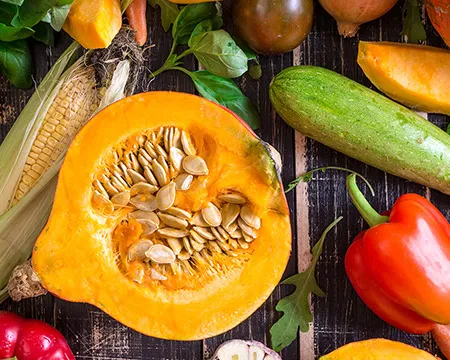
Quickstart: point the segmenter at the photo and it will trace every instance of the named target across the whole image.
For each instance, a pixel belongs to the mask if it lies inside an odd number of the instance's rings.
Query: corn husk
[[[47,111],[62,85],[78,67],[84,66],[87,56],[93,54],[88,52],[74,63],[73,58],[78,47],[77,43],[73,44],[58,60],[44,79],[17,120],[4,142],[0,148],[0,166],[6,170],[0,176],[0,189],[1,193],[0,206],[0,303],[8,297],[6,287],[11,273],[16,266],[27,260],[30,256],[35,240],[45,225],[50,213],[57,182],[57,175],[63,161],[64,152],[42,176],[28,193],[17,203],[12,206],[12,200],[31,146],[39,130]],[[108,63],[109,78],[105,93],[97,109],[94,114],[110,104],[133,92],[135,83],[129,84],[130,73],[132,59],[119,61],[116,57],[114,68]],[[135,72],[131,79],[138,77]],[[97,65],[103,66],[101,62]]]

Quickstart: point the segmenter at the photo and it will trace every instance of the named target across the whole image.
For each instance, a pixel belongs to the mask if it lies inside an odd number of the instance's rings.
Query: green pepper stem
[[[347,188],[353,203],[367,223],[372,227],[380,224],[388,222],[389,217],[380,215],[370,204],[364,196],[358,187],[356,181],[356,174],[352,174],[347,177],[346,182]]]

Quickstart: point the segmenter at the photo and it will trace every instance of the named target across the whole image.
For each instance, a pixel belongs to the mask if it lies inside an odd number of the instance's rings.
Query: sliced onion
[[[256,341],[248,341],[235,339],[226,342],[219,346],[216,351],[211,360],[282,360],[280,356],[275,352],[261,343]]]

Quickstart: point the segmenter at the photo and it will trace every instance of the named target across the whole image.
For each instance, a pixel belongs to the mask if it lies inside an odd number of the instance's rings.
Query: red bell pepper
[[[8,359],[16,357],[19,360],[75,360],[74,356],[62,334],[58,330],[43,322],[36,320],[29,320],[12,313],[4,311],[0,311],[0,359]]]
[[[379,215],[371,206],[357,187],[355,175],[350,175],[347,179],[347,186],[353,202],[371,228],[358,235],[348,250],[345,259],[346,272],[357,293],[370,309],[386,322],[402,330],[416,334],[422,334],[432,330],[444,354],[450,357],[450,328],[442,325],[450,324],[450,224],[434,205],[423,197],[416,194],[407,194],[398,198],[388,216]]]

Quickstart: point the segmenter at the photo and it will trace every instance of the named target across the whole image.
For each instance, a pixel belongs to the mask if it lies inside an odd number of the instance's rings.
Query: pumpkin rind
[[[151,92],[130,97],[113,104],[94,117],[77,136],[68,152],[61,170],[51,217],[36,243],[33,255],[33,265],[45,288],[57,296],[70,301],[90,303],[100,308],[122,323],[145,334],[166,339],[193,340],[214,336],[235,326],[249,316],[265,301],[279,281],[285,269],[291,251],[291,233],[288,209],[281,184],[273,162],[261,141],[243,125],[236,115],[207,100],[188,94],[164,92]],[[102,215],[92,208],[91,199],[93,177],[113,146],[146,129],[160,126],[176,126],[190,131],[209,166],[210,173],[197,189],[205,189],[184,198],[184,204],[194,207],[213,198],[224,188],[232,188],[242,193],[259,209],[262,225],[248,261],[239,270],[227,272],[195,289],[172,289],[167,285],[148,287],[137,284],[124,275],[117,265],[110,236],[118,219]]]

